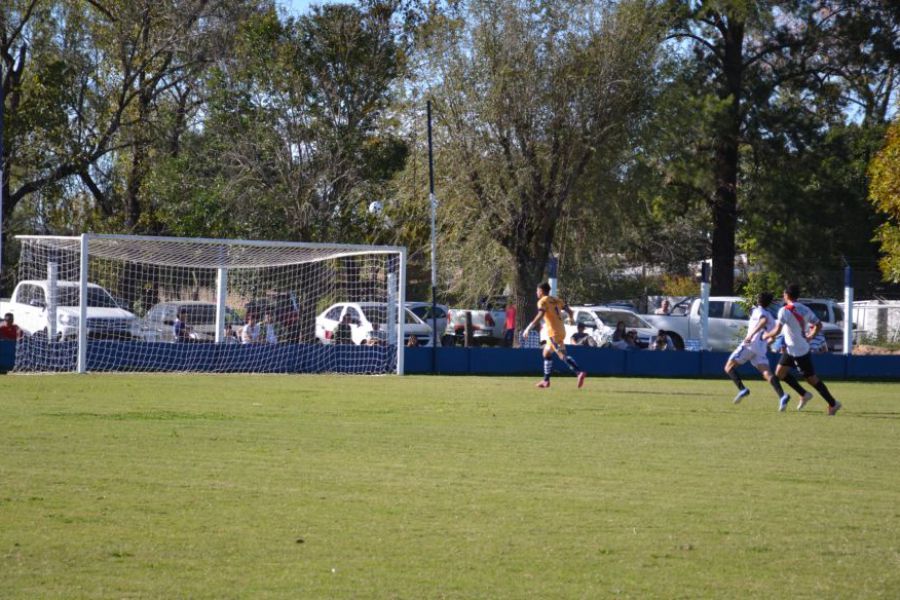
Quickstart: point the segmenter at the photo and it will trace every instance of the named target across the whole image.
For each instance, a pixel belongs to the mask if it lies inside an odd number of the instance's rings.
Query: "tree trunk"
[[[739,142],[741,118],[741,92],[743,69],[743,52],[744,22],[732,19],[722,19],[722,29],[724,49],[723,71],[720,82],[719,97],[731,101],[721,124],[716,145],[714,164],[715,191],[713,199],[712,272],[711,293],[715,295],[732,295],[734,291],[734,270],[735,240],[737,221],[737,189],[739,162]]]

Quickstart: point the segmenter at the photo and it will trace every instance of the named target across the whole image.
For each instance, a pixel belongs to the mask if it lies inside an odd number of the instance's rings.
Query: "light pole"
[[[437,202],[434,190],[434,174],[432,132],[432,120],[431,101],[427,100],[427,126],[429,173],[429,196],[431,216],[431,281],[432,303],[432,331],[433,335],[432,346],[432,372],[436,372],[436,351],[438,338],[436,313],[437,309],[436,295],[437,279],[436,254],[436,218]]]

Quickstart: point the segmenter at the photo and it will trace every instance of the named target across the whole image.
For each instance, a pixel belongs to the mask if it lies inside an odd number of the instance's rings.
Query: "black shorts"
[[[803,377],[809,377],[815,375],[815,370],[811,358],[810,353],[797,357],[792,356],[787,353],[783,353],[779,361],[779,365],[796,368]]]

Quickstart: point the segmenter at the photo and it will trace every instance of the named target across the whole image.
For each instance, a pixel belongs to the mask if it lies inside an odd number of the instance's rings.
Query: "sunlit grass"
[[[571,378],[555,378],[551,390],[537,390],[524,378],[95,375],[0,377],[0,597],[5,598],[301,598],[586,598],[621,597],[896,598],[900,592],[900,384],[829,383],[846,408],[835,418],[825,417],[823,400],[814,400],[806,413],[777,413],[775,394],[762,382],[749,382],[753,394],[736,407],[729,381],[592,379],[579,391]]]

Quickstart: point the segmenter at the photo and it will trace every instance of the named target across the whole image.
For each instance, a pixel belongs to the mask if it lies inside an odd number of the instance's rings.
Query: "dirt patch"
[[[866,345],[860,345],[853,348],[853,355],[900,355],[900,349],[894,349],[876,346]]]

